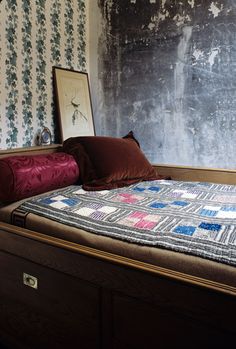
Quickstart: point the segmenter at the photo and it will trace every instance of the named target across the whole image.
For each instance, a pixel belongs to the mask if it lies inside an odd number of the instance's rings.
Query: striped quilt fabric
[[[152,181],[142,182],[127,187],[106,191],[85,191],[79,186],[71,186],[52,193],[47,193],[35,198],[25,201],[18,209],[45,217],[67,225],[80,228],[95,234],[102,235],[134,243],[159,247],[206,258],[232,265],[236,265],[236,186],[201,182],[185,182],[169,180]]]

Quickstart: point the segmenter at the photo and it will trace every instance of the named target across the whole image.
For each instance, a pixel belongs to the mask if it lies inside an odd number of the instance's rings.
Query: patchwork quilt
[[[138,244],[142,244],[170,249],[176,251],[195,255],[236,266],[236,186],[199,182],[185,182],[169,180],[158,180],[138,183],[127,187],[111,190],[89,192],[84,190],[79,186],[72,186],[28,200],[21,205],[18,209],[28,212],[34,213],[71,226],[81,228],[90,232]]]

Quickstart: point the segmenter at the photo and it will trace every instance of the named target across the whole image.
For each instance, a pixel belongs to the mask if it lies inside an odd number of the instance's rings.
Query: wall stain
[[[236,160],[234,153],[236,142],[236,24],[236,6],[235,1],[190,0],[177,2],[172,0],[140,0],[124,2],[120,0],[100,0],[99,4],[103,19],[103,29],[99,43],[99,78],[102,87],[103,103],[101,122],[97,132],[120,137],[132,129],[139,140],[145,153],[152,162],[185,165],[226,168],[236,168]]]

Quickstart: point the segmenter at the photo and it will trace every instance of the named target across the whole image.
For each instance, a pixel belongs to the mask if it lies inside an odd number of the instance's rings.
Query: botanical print
[[[61,66],[62,62],[61,57],[62,57],[61,52],[61,21],[62,15],[61,2],[60,0],[56,0],[51,3],[50,19],[51,27],[51,37],[50,41],[51,47],[51,61],[52,65],[59,66]],[[51,124],[52,138],[53,142],[57,136],[55,136],[56,129],[55,131],[55,125],[57,121],[56,118],[56,110],[54,100],[52,97],[51,102],[51,107],[53,118],[52,116]],[[53,90],[53,75],[51,78],[51,87]]]
[[[23,0],[22,3],[23,20],[22,23],[22,37],[23,41],[22,50],[23,62],[22,79],[23,99],[22,97],[23,115],[23,121],[22,126],[24,130],[23,142],[24,140],[23,146],[30,146],[33,138],[33,128],[32,121],[33,123],[32,102],[32,59],[33,61],[32,52],[32,42],[31,44],[32,36],[31,38],[32,32],[32,10],[30,4],[30,0]]]
[[[65,15],[64,13],[65,19],[65,31],[66,43],[65,54],[66,60],[66,64],[69,68],[73,68],[74,54],[74,36],[73,38],[74,30],[73,17],[74,13],[73,6],[73,1],[69,0],[65,1]]]
[[[16,107],[18,102],[18,89],[17,66],[17,37],[18,15],[17,0],[6,0],[6,7],[8,15],[6,23],[6,31],[5,35],[6,45],[6,76],[5,87],[7,90],[6,111],[7,125],[8,129],[7,133],[6,142],[7,146],[12,147],[17,146],[18,126],[17,115],[17,111]]]
[[[70,137],[81,136],[90,136],[94,135],[94,128],[92,111],[91,107],[90,94],[88,82],[88,77],[86,73],[59,68],[55,68],[54,72],[55,74],[57,105],[58,105],[61,129],[61,135],[60,139],[63,141]]]
[[[61,23],[61,3],[59,0],[55,0],[53,3],[52,1],[50,18],[51,22],[51,31],[52,33],[50,42],[51,44],[51,62],[53,62],[56,66],[60,65],[61,59],[61,31],[60,27]]]
[[[85,44],[86,46],[85,39],[85,31],[86,19],[86,15],[85,10],[86,12],[85,4],[83,0],[77,0],[78,2],[78,8],[77,6],[78,12],[78,16],[79,20],[77,22],[77,28],[78,38],[77,51],[78,61],[79,67],[77,68],[84,72],[85,70],[86,63],[85,52]]]
[[[46,29],[46,16],[45,18],[46,5],[45,7],[46,0],[36,0],[36,7],[37,5],[36,14],[36,25],[38,29],[37,31],[36,38],[37,59],[36,76],[36,90],[38,97],[36,111],[37,109],[37,116],[38,124],[41,128],[44,126],[46,115],[46,110],[47,98],[46,87],[47,83],[46,76],[46,62],[45,58],[46,54],[46,47],[45,45],[47,32]]]

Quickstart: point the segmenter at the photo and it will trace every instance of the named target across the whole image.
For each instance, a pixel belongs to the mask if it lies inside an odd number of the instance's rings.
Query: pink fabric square
[[[156,226],[156,222],[154,222],[146,220],[142,219],[144,220],[141,220],[135,224],[135,227],[141,229],[145,229],[149,230],[154,228]]]
[[[148,215],[146,213],[137,211],[135,212],[134,212],[127,217],[129,217],[138,219],[142,219],[146,217]]]

